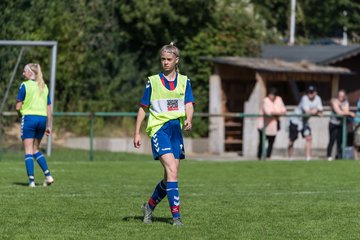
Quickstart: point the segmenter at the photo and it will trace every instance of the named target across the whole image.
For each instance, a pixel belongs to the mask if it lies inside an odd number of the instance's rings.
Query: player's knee
[[[177,180],[178,170],[177,172],[177,167],[175,166],[169,166],[166,171],[167,171],[167,181]]]
[[[33,146],[35,147],[33,147],[33,152],[34,154],[38,152],[39,152],[39,151],[38,147]]]

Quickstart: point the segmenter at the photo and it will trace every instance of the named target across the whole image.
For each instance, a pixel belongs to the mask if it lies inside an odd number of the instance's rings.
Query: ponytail
[[[25,66],[25,68],[31,69],[30,70],[35,76],[35,78],[34,78],[37,83],[41,93],[43,92],[45,87],[45,83],[43,77],[43,75],[41,69],[40,64],[36,63],[30,63]]]
[[[43,76],[40,65],[38,64],[36,64],[37,70],[36,78],[35,78],[41,93],[43,92],[45,87],[45,83],[43,79]]]

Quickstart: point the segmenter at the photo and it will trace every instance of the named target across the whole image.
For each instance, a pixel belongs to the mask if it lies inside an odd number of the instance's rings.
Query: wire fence
[[[88,123],[89,149],[89,160],[93,161],[94,157],[94,137],[95,139],[94,128],[96,119],[101,118],[128,117],[135,118],[138,114],[135,112],[53,112],[54,123],[60,122],[62,118],[68,117],[73,118],[83,118],[87,119]],[[246,119],[248,118],[257,120],[258,117],[263,117],[264,122],[263,126],[261,133],[262,142],[261,151],[261,159],[266,159],[266,126],[265,122],[267,118],[272,118],[275,116],[268,115],[257,114],[235,113],[214,114],[204,113],[195,113],[193,117],[214,118],[218,118],[220,117],[225,118],[229,117],[233,118]],[[347,116],[329,114],[315,115],[317,116],[312,115],[302,114],[303,115],[295,114],[285,114],[287,115],[276,116],[275,117],[289,118],[290,117],[311,117],[328,118],[332,116],[335,116],[341,119],[342,133],[342,142],[341,146],[342,152],[342,158],[345,159],[345,152],[347,144],[347,135],[348,131],[347,126]],[[0,116],[2,118],[8,117],[12,117],[16,119],[18,115],[16,112],[3,112]],[[47,145],[47,149],[46,150],[48,155],[51,155],[52,147],[51,138]],[[2,131],[0,131],[0,139],[3,139],[2,135]],[[0,129],[4,128],[3,127],[0,120]],[[1,150],[1,141],[0,143],[0,152]],[[223,135],[218,137],[224,137]]]

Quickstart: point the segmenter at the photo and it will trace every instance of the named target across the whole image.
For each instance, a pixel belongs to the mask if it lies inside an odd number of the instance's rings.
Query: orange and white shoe
[[[44,187],[49,186],[54,183],[54,180],[52,176],[46,176],[45,180],[43,184]]]

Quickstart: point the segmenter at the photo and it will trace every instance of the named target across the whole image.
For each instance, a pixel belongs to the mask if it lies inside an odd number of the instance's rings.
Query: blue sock
[[[33,155],[29,154],[25,154],[25,162],[27,173],[29,179],[29,183],[33,182],[34,180],[34,160]]]
[[[166,185],[162,182],[164,181],[160,181],[157,185],[153,193],[148,202],[150,209],[153,210],[155,209],[156,205],[160,203],[163,198],[167,195],[166,189]]]
[[[167,182],[166,187],[167,194],[171,212],[174,219],[175,218],[180,218],[180,201],[178,187],[178,182]]]
[[[48,169],[47,163],[45,158],[42,153],[38,151],[39,152],[37,152],[33,155],[36,160],[41,168],[45,175],[45,176],[49,176],[51,175],[49,170]]]

